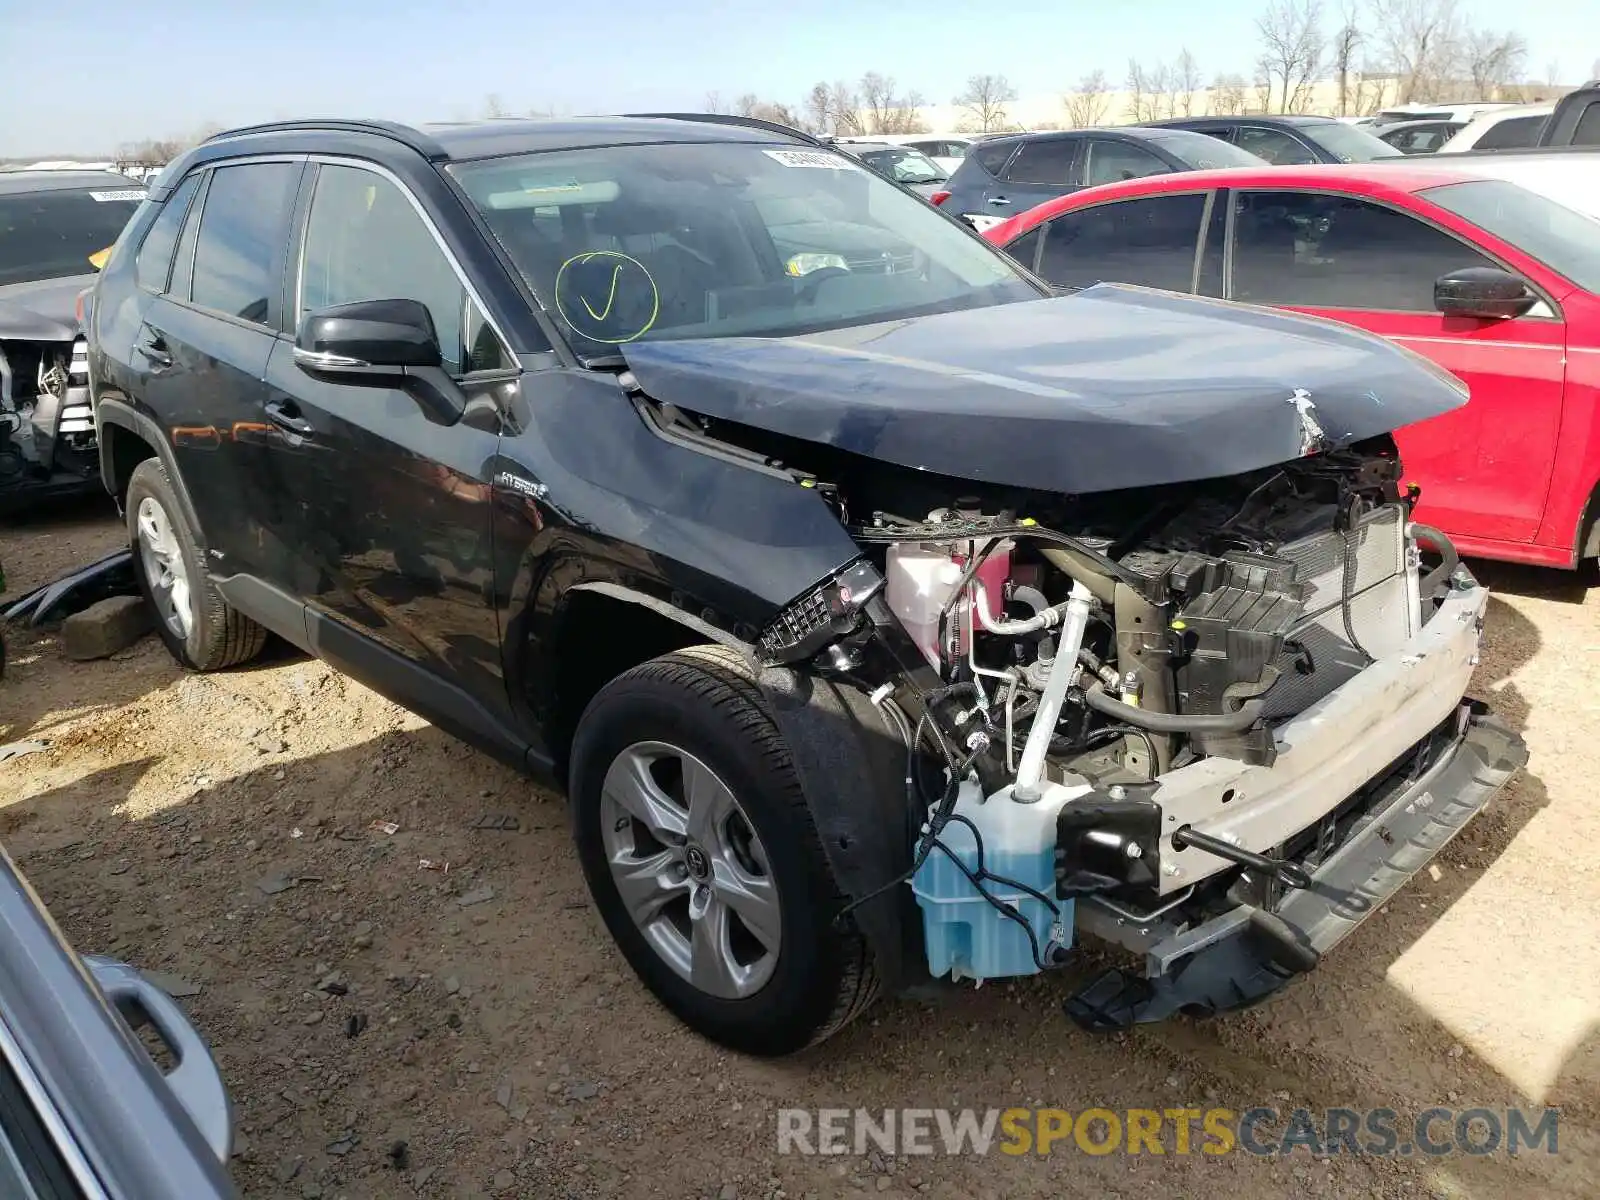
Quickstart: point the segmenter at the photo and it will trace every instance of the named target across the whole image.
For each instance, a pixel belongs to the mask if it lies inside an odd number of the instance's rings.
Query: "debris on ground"
[[[99,601],[67,617],[61,627],[61,645],[67,657],[79,662],[107,658],[132,645],[152,629],[150,608],[141,596],[114,596]]]
[[[49,743],[41,740],[24,740],[0,745],[0,763],[49,749]]]

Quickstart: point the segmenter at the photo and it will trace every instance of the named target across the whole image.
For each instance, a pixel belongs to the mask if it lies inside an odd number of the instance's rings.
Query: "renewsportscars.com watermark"
[[[1224,1155],[1241,1152],[1259,1156],[1287,1155],[1301,1146],[1314,1155],[1426,1156],[1558,1153],[1559,1109],[1431,1108],[1407,1120],[1391,1109],[1296,1108],[1285,1113],[1270,1107],[1247,1108],[1083,1109],[1017,1107],[1004,1109],[779,1109],[777,1116],[777,1149],[780,1154],[865,1155],[872,1151],[901,1155],[1040,1155],[1061,1152],[1095,1155]]]

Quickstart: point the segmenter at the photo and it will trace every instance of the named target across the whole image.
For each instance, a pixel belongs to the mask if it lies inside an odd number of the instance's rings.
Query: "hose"
[[[1249,701],[1235,712],[1212,715],[1190,715],[1158,713],[1124,703],[1106,694],[1104,684],[1097,681],[1083,690],[1084,699],[1088,707],[1123,724],[1161,734],[1205,734],[1239,732],[1254,724],[1264,710],[1264,701],[1257,699]]]
[[[982,627],[990,633],[1002,636],[1017,636],[1049,628],[1060,623],[1067,611],[1069,602],[1037,610],[1032,617],[1014,620],[1008,619],[996,620],[991,614],[987,592],[982,582],[974,582],[975,601],[973,606]]]
[[[1079,674],[1078,654],[1089,621],[1091,593],[1081,582],[1074,581],[1064,620],[1058,650],[1023,750],[1012,795],[1022,803],[1038,801],[1047,752],[1070,685]]]
[[[1419,584],[1420,595],[1428,598],[1437,587],[1452,577],[1460,562],[1459,554],[1446,535],[1431,526],[1412,523],[1410,529],[1414,538],[1433,547],[1441,556],[1443,560],[1440,565],[1423,577]]]

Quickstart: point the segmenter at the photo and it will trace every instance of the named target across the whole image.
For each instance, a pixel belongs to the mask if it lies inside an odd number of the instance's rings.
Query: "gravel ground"
[[[589,906],[559,801],[321,664],[277,648],[249,669],[205,677],[182,674],[153,637],[106,662],[73,665],[47,635],[11,631],[12,665],[0,690],[0,741],[44,737],[50,750],[0,766],[0,835],[78,948],[112,953],[200,985],[185,1005],[212,1045],[235,1100],[239,1142],[233,1172],[247,1197],[616,1196],[1181,1197],[1591,1197],[1600,1193],[1600,857],[1600,815],[1590,783],[1600,772],[1600,596],[1568,575],[1482,566],[1496,593],[1477,690],[1529,738],[1533,763],[1507,796],[1311,976],[1253,1013],[1102,1038],[1080,1033],[1059,1014],[1060,979],[886,1003],[838,1038],[789,1062],[758,1062],[724,1053],[676,1026],[633,979]],[[1433,1160],[1222,1156],[811,1158],[776,1153],[779,1107],[1066,1107],[1386,1107],[1560,1105],[1560,1153]],[[0,555],[15,593],[118,545],[116,518],[92,506],[0,531]]]

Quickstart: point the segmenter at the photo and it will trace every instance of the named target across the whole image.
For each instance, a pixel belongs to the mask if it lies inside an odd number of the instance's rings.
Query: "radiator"
[[[1264,696],[1266,718],[1295,714],[1337,688],[1365,667],[1370,660],[1396,652],[1413,636],[1420,621],[1410,586],[1404,510],[1398,505],[1385,505],[1370,512],[1350,531],[1318,534],[1281,547],[1276,555],[1297,564],[1299,581],[1310,584],[1303,614],[1278,661],[1279,679]],[[1344,595],[1348,573],[1348,630]]]

